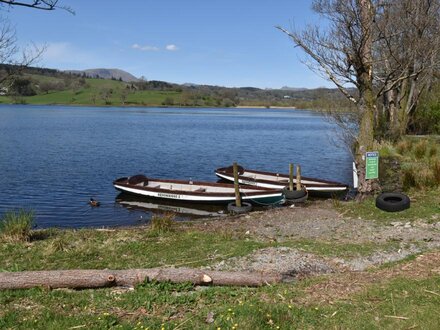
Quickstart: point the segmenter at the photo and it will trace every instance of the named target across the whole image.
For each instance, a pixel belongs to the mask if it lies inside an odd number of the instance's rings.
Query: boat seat
[[[136,186],[144,186],[145,185],[144,182],[139,182],[141,183],[137,183]]]
[[[206,192],[206,189],[204,188],[200,188],[194,191],[195,192],[201,192],[199,193],[203,192]]]
[[[153,185],[155,186],[151,186],[151,188],[160,188],[160,185]]]

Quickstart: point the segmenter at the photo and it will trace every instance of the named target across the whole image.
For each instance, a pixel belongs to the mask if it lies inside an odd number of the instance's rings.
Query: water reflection
[[[150,218],[153,214],[176,213],[176,220],[182,221],[183,220],[187,220],[204,217],[218,217],[225,216],[227,211],[225,206],[219,205],[198,204],[190,203],[184,203],[176,201],[160,200],[132,195],[124,193],[120,193],[115,200],[118,204],[130,210],[134,210],[147,212]]]

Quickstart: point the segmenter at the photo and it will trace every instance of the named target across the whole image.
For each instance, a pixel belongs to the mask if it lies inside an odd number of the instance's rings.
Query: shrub
[[[413,121],[414,123],[413,132],[419,134],[440,134],[440,101],[437,97],[438,93],[435,93],[435,98],[437,99],[427,101],[418,108]]]
[[[403,168],[403,177],[402,182],[404,191],[405,190],[407,190],[411,188],[416,186],[416,180],[415,171],[413,167]]]
[[[31,231],[34,221],[34,214],[32,211],[24,210],[20,210],[18,211],[10,211],[6,213],[0,221],[0,235],[4,240],[13,242],[22,241],[29,241],[31,236]]]

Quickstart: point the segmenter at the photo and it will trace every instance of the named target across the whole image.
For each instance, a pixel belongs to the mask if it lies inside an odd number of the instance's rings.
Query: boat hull
[[[149,179],[150,183],[146,186],[139,183],[133,184],[129,182],[129,178],[120,178],[113,182],[114,187],[119,191],[136,195],[158,199],[179,201],[197,203],[205,203],[226,204],[235,201],[234,185],[229,184],[223,184],[203,182],[196,182],[169,180]],[[260,187],[250,187],[240,186],[241,200],[260,205],[266,205],[283,204],[285,200],[282,190],[268,189]]]
[[[239,174],[238,179],[239,183],[251,186],[261,187],[275,189],[282,189],[289,186],[288,185],[289,176],[285,174],[250,170],[244,170]],[[329,194],[335,194],[344,192],[348,190],[348,185],[337,182],[318,179],[306,177],[302,177],[301,184],[305,186],[310,195],[317,196],[325,196]],[[234,182],[234,175],[228,170],[231,168],[220,168],[215,171],[215,174],[220,178],[227,181]],[[296,178],[292,181],[296,184]]]

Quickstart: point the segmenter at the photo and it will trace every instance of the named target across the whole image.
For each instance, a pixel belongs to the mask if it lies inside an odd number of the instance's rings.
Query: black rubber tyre
[[[241,214],[249,212],[252,210],[252,206],[250,203],[244,202],[240,203],[243,205],[240,207],[236,206],[235,202],[232,202],[227,205],[227,209],[230,213],[237,214]]]
[[[285,188],[283,189],[283,193],[286,199],[289,200],[294,199],[298,199],[303,197],[307,195],[307,192],[305,188],[304,187],[300,190],[295,190],[291,191],[287,188]]]
[[[308,194],[306,194],[306,195],[300,198],[292,199],[287,199],[286,197],[286,203],[291,204],[302,203],[306,202],[308,198]]]
[[[381,193],[376,199],[376,207],[382,210],[389,212],[395,212],[402,211],[410,207],[410,200],[408,196],[404,194],[400,193]]]

